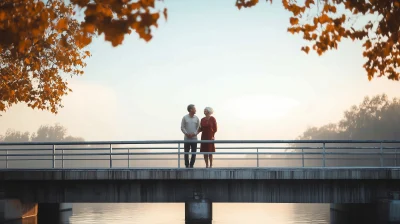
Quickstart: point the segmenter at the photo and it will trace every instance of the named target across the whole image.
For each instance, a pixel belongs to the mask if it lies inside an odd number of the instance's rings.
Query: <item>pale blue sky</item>
[[[218,139],[294,139],[308,127],[338,121],[342,116],[344,110],[360,102],[364,96],[386,93],[391,97],[397,97],[398,83],[382,78],[369,82],[362,67],[364,60],[360,43],[347,41],[342,43],[337,51],[329,52],[320,58],[313,51],[308,55],[299,50],[304,43],[301,37],[287,32],[290,14],[283,9],[281,3],[276,0],[272,5],[262,2],[254,8],[237,10],[234,0],[206,1],[188,0],[165,0],[164,5],[168,8],[169,16],[166,24],[162,19],[159,28],[155,30],[153,40],[147,43],[133,34],[126,38],[122,46],[114,48],[100,37],[89,47],[93,55],[88,61],[84,76],[71,79],[71,86],[75,91],[63,100],[65,106],[57,116],[47,112],[33,111],[21,105],[12,108],[0,118],[0,134],[11,128],[23,131],[34,131],[42,124],[51,124],[58,122],[68,128],[70,134],[83,137],[88,140],[130,140],[179,139],[183,137],[179,128],[181,118],[186,112],[186,104],[195,103],[200,119],[204,107],[213,106],[219,126]]]

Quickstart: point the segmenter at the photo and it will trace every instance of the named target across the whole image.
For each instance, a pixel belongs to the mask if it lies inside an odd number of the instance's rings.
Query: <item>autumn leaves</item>
[[[152,26],[157,27],[158,21],[160,17],[160,12],[151,10],[155,8],[155,0],[128,1],[112,0],[97,2],[85,3],[89,1],[74,0],[73,3],[85,8],[85,18],[83,24],[82,22],[83,31],[92,34],[104,34],[106,40],[111,42],[114,47],[122,44],[125,35],[135,31],[140,37],[146,41],[150,41],[152,37],[151,30]],[[165,19],[167,16],[167,12],[165,8],[163,12]]]
[[[292,33],[302,33],[304,39],[313,43],[311,48],[321,55],[329,49],[336,49],[340,41],[345,38],[362,41],[364,49],[363,56],[367,58],[367,62],[363,65],[370,81],[377,74],[380,76],[386,76],[390,79],[399,81],[400,75],[400,0],[386,1],[388,0],[361,0],[357,1],[347,0],[305,0],[304,5],[300,5],[292,0],[282,0],[284,8],[293,13],[293,17],[290,18],[291,27],[287,30]],[[312,9],[317,12],[314,16],[311,22],[300,24],[300,20],[305,18],[309,14]],[[351,21],[360,23],[364,22],[364,25],[356,29]],[[300,49],[308,53],[311,46],[305,46]],[[337,7],[343,8],[342,12],[338,13]]]
[[[104,34],[106,40],[111,42],[114,47],[122,44],[125,35],[135,31],[144,41],[150,41],[152,37],[151,26],[157,27],[161,12],[154,11],[156,0],[141,0],[137,1],[119,0],[104,0],[100,1],[82,0],[71,0],[71,4],[67,4],[64,0],[1,0],[0,6],[0,111],[4,111],[13,105],[19,103],[26,103],[30,108],[48,110],[56,114],[62,105],[61,101],[63,96],[67,95],[70,90],[65,77],[83,74],[84,63],[85,59],[90,56],[90,52],[83,49],[90,44],[94,36]],[[74,10],[83,10],[85,15],[84,21],[78,21]],[[167,13],[166,8],[162,13],[166,19]]]
[[[59,107],[62,107],[61,102],[62,96],[66,95],[70,90],[66,81],[63,77],[63,74],[75,75],[83,74],[82,68],[86,65],[82,62],[89,54],[81,49],[85,46],[83,45],[79,46],[76,41],[80,34],[80,26],[78,22],[72,18],[73,12],[71,5],[66,5],[64,1],[52,0],[46,2],[34,0],[5,0],[0,3],[0,13],[2,16],[0,22],[0,29],[5,38],[0,38],[0,61],[2,66],[0,68],[0,111],[4,111],[14,104],[24,102],[30,107],[49,111],[56,113]]]
[[[289,19],[290,25],[287,31],[293,34],[302,33],[305,40],[311,42],[309,46],[304,46],[300,49],[308,54],[311,48],[320,55],[328,50],[337,48],[340,41],[345,38],[362,41],[364,49],[363,56],[367,58],[367,62],[363,65],[370,81],[375,75],[382,76],[386,76],[390,79],[399,81],[400,75],[400,0],[334,0],[305,0],[300,3],[295,0],[282,0],[283,7],[294,15]],[[260,1],[256,0],[236,0],[236,5],[239,9],[254,6]],[[362,22],[366,23],[358,29],[354,28],[353,21]],[[342,9],[339,14],[338,8]]]
[[[167,19],[167,9],[160,11],[155,9],[157,0],[71,0],[68,4],[63,0],[0,0],[0,111],[4,111],[13,104],[25,102],[29,107],[52,111],[57,114],[58,108],[62,107],[61,100],[70,90],[64,76],[83,75],[84,61],[91,53],[83,49],[91,43],[93,37],[104,34],[105,40],[110,42],[114,46],[118,46],[123,43],[125,35],[136,32],[141,39],[149,42],[152,38],[152,28],[158,26],[159,19],[163,15]],[[363,55],[367,60],[364,67],[370,80],[376,75],[385,76],[393,80],[399,80],[400,76],[400,0],[303,0],[301,4],[294,0],[282,0],[283,7],[293,15],[289,19],[290,26],[287,31],[293,34],[301,33],[310,45],[300,48],[307,53],[312,49],[320,55],[331,49],[336,49],[343,38],[362,41],[364,49]],[[260,0],[236,0],[236,7],[240,9],[255,6]],[[366,23],[359,28],[355,28],[350,21],[362,17],[359,21]],[[83,21],[78,21],[75,15],[76,10],[85,12]]]

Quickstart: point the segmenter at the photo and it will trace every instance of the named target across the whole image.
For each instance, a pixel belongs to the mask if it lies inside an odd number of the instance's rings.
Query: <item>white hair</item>
[[[213,108],[210,107],[206,107],[205,110],[206,110],[211,114],[209,115],[213,114],[214,111]]]

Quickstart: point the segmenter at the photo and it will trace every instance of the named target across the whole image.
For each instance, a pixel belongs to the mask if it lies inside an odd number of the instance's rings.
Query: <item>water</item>
[[[127,204],[119,203],[117,204],[74,204],[72,211],[63,212],[60,224],[156,224],[184,224],[184,203],[134,203]],[[251,224],[271,223],[278,224],[303,224],[307,223],[314,224],[329,224],[330,214],[329,204],[257,204],[253,203],[249,204],[236,203],[213,203],[213,224],[245,224],[251,221]]]

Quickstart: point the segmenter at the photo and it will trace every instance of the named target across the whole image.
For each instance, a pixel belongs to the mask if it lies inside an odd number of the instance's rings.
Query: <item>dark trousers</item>
[[[191,152],[197,152],[197,143],[185,143],[184,146],[184,150],[185,152],[189,152],[191,148]],[[190,167],[193,167],[196,158],[196,154],[192,154],[191,156],[190,163]],[[185,166],[188,167],[189,165],[189,154],[185,154],[184,156],[185,162]]]

